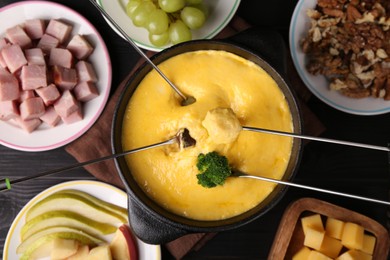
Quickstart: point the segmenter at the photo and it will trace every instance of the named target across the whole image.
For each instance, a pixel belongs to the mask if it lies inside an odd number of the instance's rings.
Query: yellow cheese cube
[[[322,221],[320,214],[315,214],[313,215],[301,218],[301,222],[304,234],[306,235],[306,232],[309,227],[315,229],[319,231],[323,231],[324,229]]]
[[[312,250],[309,255],[308,260],[332,260],[332,258],[328,257],[325,255],[317,251],[313,250]]]
[[[294,255],[292,258],[292,260],[308,260],[309,255],[311,251],[309,248],[304,246],[305,247],[303,247],[295,254]]]
[[[319,251],[324,254],[332,258],[336,258],[339,254],[343,246],[340,240],[330,237],[325,235]]]
[[[343,245],[349,249],[355,249],[360,250],[364,247],[363,246],[364,228],[361,226],[357,224],[349,222],[346,222],[344,226],[342,237],[341,241]]]
[[[374,251],[376,241],[376,237],[375,237],[371,235],[365,234],[363,240],[363,246],[361,250],[362,251],[368,254],[372,255]]]
[[[307,226],[306,234],[304,240],[304,245],[311,248],[318,250],[320,250],[325,234],[325,231],[319,231],[315,229],[308,227]]]
[[[372,260],[372,256],[360,251],[356,250],[350,250],[346,252],[339,256],[336,260]]]
[[[326,221],[326,225],[325,229],[326,231],[326,235],[337,239],[341,239],[342,234],[344,226],[344,222],[340,220],[334,218],[328,217]]]

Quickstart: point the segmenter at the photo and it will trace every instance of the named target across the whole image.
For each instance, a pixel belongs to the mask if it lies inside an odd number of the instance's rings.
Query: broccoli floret
[[[199,171],[199,174],[197,174],[198,183],[204,187],[210,188],[215,187],[218,185],[223,185],[227,177],[229,177],[232,173],[231,167],[229,166],[228,159],[224,156],[220,155],[216,152],[209,152],[211,153],[204,154],[202,153],[198,155],[197,165],[196,165]]]

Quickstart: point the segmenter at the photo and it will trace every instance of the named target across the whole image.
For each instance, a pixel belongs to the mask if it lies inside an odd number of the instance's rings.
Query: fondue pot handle
[[[152,212],[147,208],[135,200],[130,196],[128,197],[129,223],[132,229],[134,234],[141,240],[146,243],[151,244],[163,244],[175,240],[175,239],[190,233],[189,231],[179,228],[168,223],[157,216],[155,212]]]

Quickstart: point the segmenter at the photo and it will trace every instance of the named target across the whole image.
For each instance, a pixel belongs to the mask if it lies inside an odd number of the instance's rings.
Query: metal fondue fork
[[[269,134],[284,136],[292,137],[302,139],[317,141],[331,143],[344,145],[370,149],[383,151],[390,152],[390,148],[388,147],[373,145],[361,143],[345,141],[333,139],[318,137],[292,133],[280,131],[261,128],[245,126],[242,127],[243,130]]]
[[[10,189],[11,184],[14,184],[33,179],[49,175],[79,168],[92,164],[104,161],[110,159],[112,159],[124,156],[130,154],[158,147],[177,143],[181,149],[187,148],[196,145],[196,140],[191,137],[189,133],[188,129],[184,128],[179,130],[175,136],[165,141],[153,144],[130,150],[125,151],[120,153],[110,155],[71,165],[56,169],[43,172],[33,175],[24,177],[19,179],[9,180],[9,178],[1,179],[0,182],[0,192],[5,191]]]
[[[0,192],[5,191],[9,189],[10,184],[15,184],[24,181],[52,174],[70,170],[106,160],[120,157],[129,154],[153,148],[170,144],[178,143],[181,149],[196,145],[196,141],[189,135],[189,131],[186,129],[182,129],[172,138],[162,142],[123,152],[83,162],[57,169],[14,180],[9,180],[8,178],[0,180]],[[294,187],[304,189],[340,196],[361,200],[382,204],[390,206],[390,202],[356,195],[329,190],[306,185],[264,177],[252,175],[237,171],[233,171],[232,177],[251,178],[260,180]],[[385,151],[389,151],[389,147],[384,147],[344,141],[313,137],[279,131],[249,127],[243,127],[244,130],[274,134],[294,137],[299,138],[347,145]]]
[[[362,200],[377,203],[386,205],[390,205],[390,202],[375,199],[356,195],[341,192],[330,190],[324,189],[306,185],[285,181],[260,176],[252,175],[237,171],[233,171],[232,177],[248,178],[255,179],[263,181],[270,182],[283,185],[309,190],[335,195],[345,197]]]
[[[187,96],[182,93],[168,78],[149,58],[135,43],[127,34],[103,8],[95,1],[97,0],[89,0],[98,10],[102,15],[110,21],[113,25],[132,46],[161,76],[183,100],[181,104],[183,106],[189,105],[195,102],[195,98],[191,96]]]

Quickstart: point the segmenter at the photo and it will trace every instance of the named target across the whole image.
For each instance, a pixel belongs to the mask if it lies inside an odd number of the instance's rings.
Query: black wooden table
[[[294,180],[298,183],[386,200],[389,198],[389,166],[387,153],[337,145],[312,142],[305,146],[300,168]],[[185,259],[266,259],[281,217],[286,207],[292,202],[301,197],[315,197],[342,206],[366,215],[387,226],[387,207],[381,205],[291,188],[290,188],[280,203],[264,216],[249,224],[235,230],[219,233],[203,247],[199,251],[188,254]],[[327,130],[323,133],[324,137],[353,141],[386,146],[390,139],[390,115],[366,116],[355,116],[338,111],[326,105],[313,96],[307,104],[323,123]],[[21,208],[34,196],[46,188],[65,181],[81,179],[95,179],[82,168],[64,173],[41,178],[14,185],[12,190],[0,193],[0,252],[3,253],[3,246],[10,225]],[[114,90],[133,67],[140,57],[130,45],[117,35],[87,0],[57,0],[56,2],[69,6],[87,18],[99,31],[105,41],[111,56],[113,76],[112,89]],[[20,152],[0,145],[0,178],[5,177],[17,178],[68,165],[77,162],[62,147],[48,152]],[[296,1],[275,0],[271,1],[247,1],[243,0],[238,11],[239,15],[255,26],[277,30],[287,39],[289,23]],[[170,254],[162,247],[162,259],[171,259]],[[0,8],[17,0],[0,0]]]

